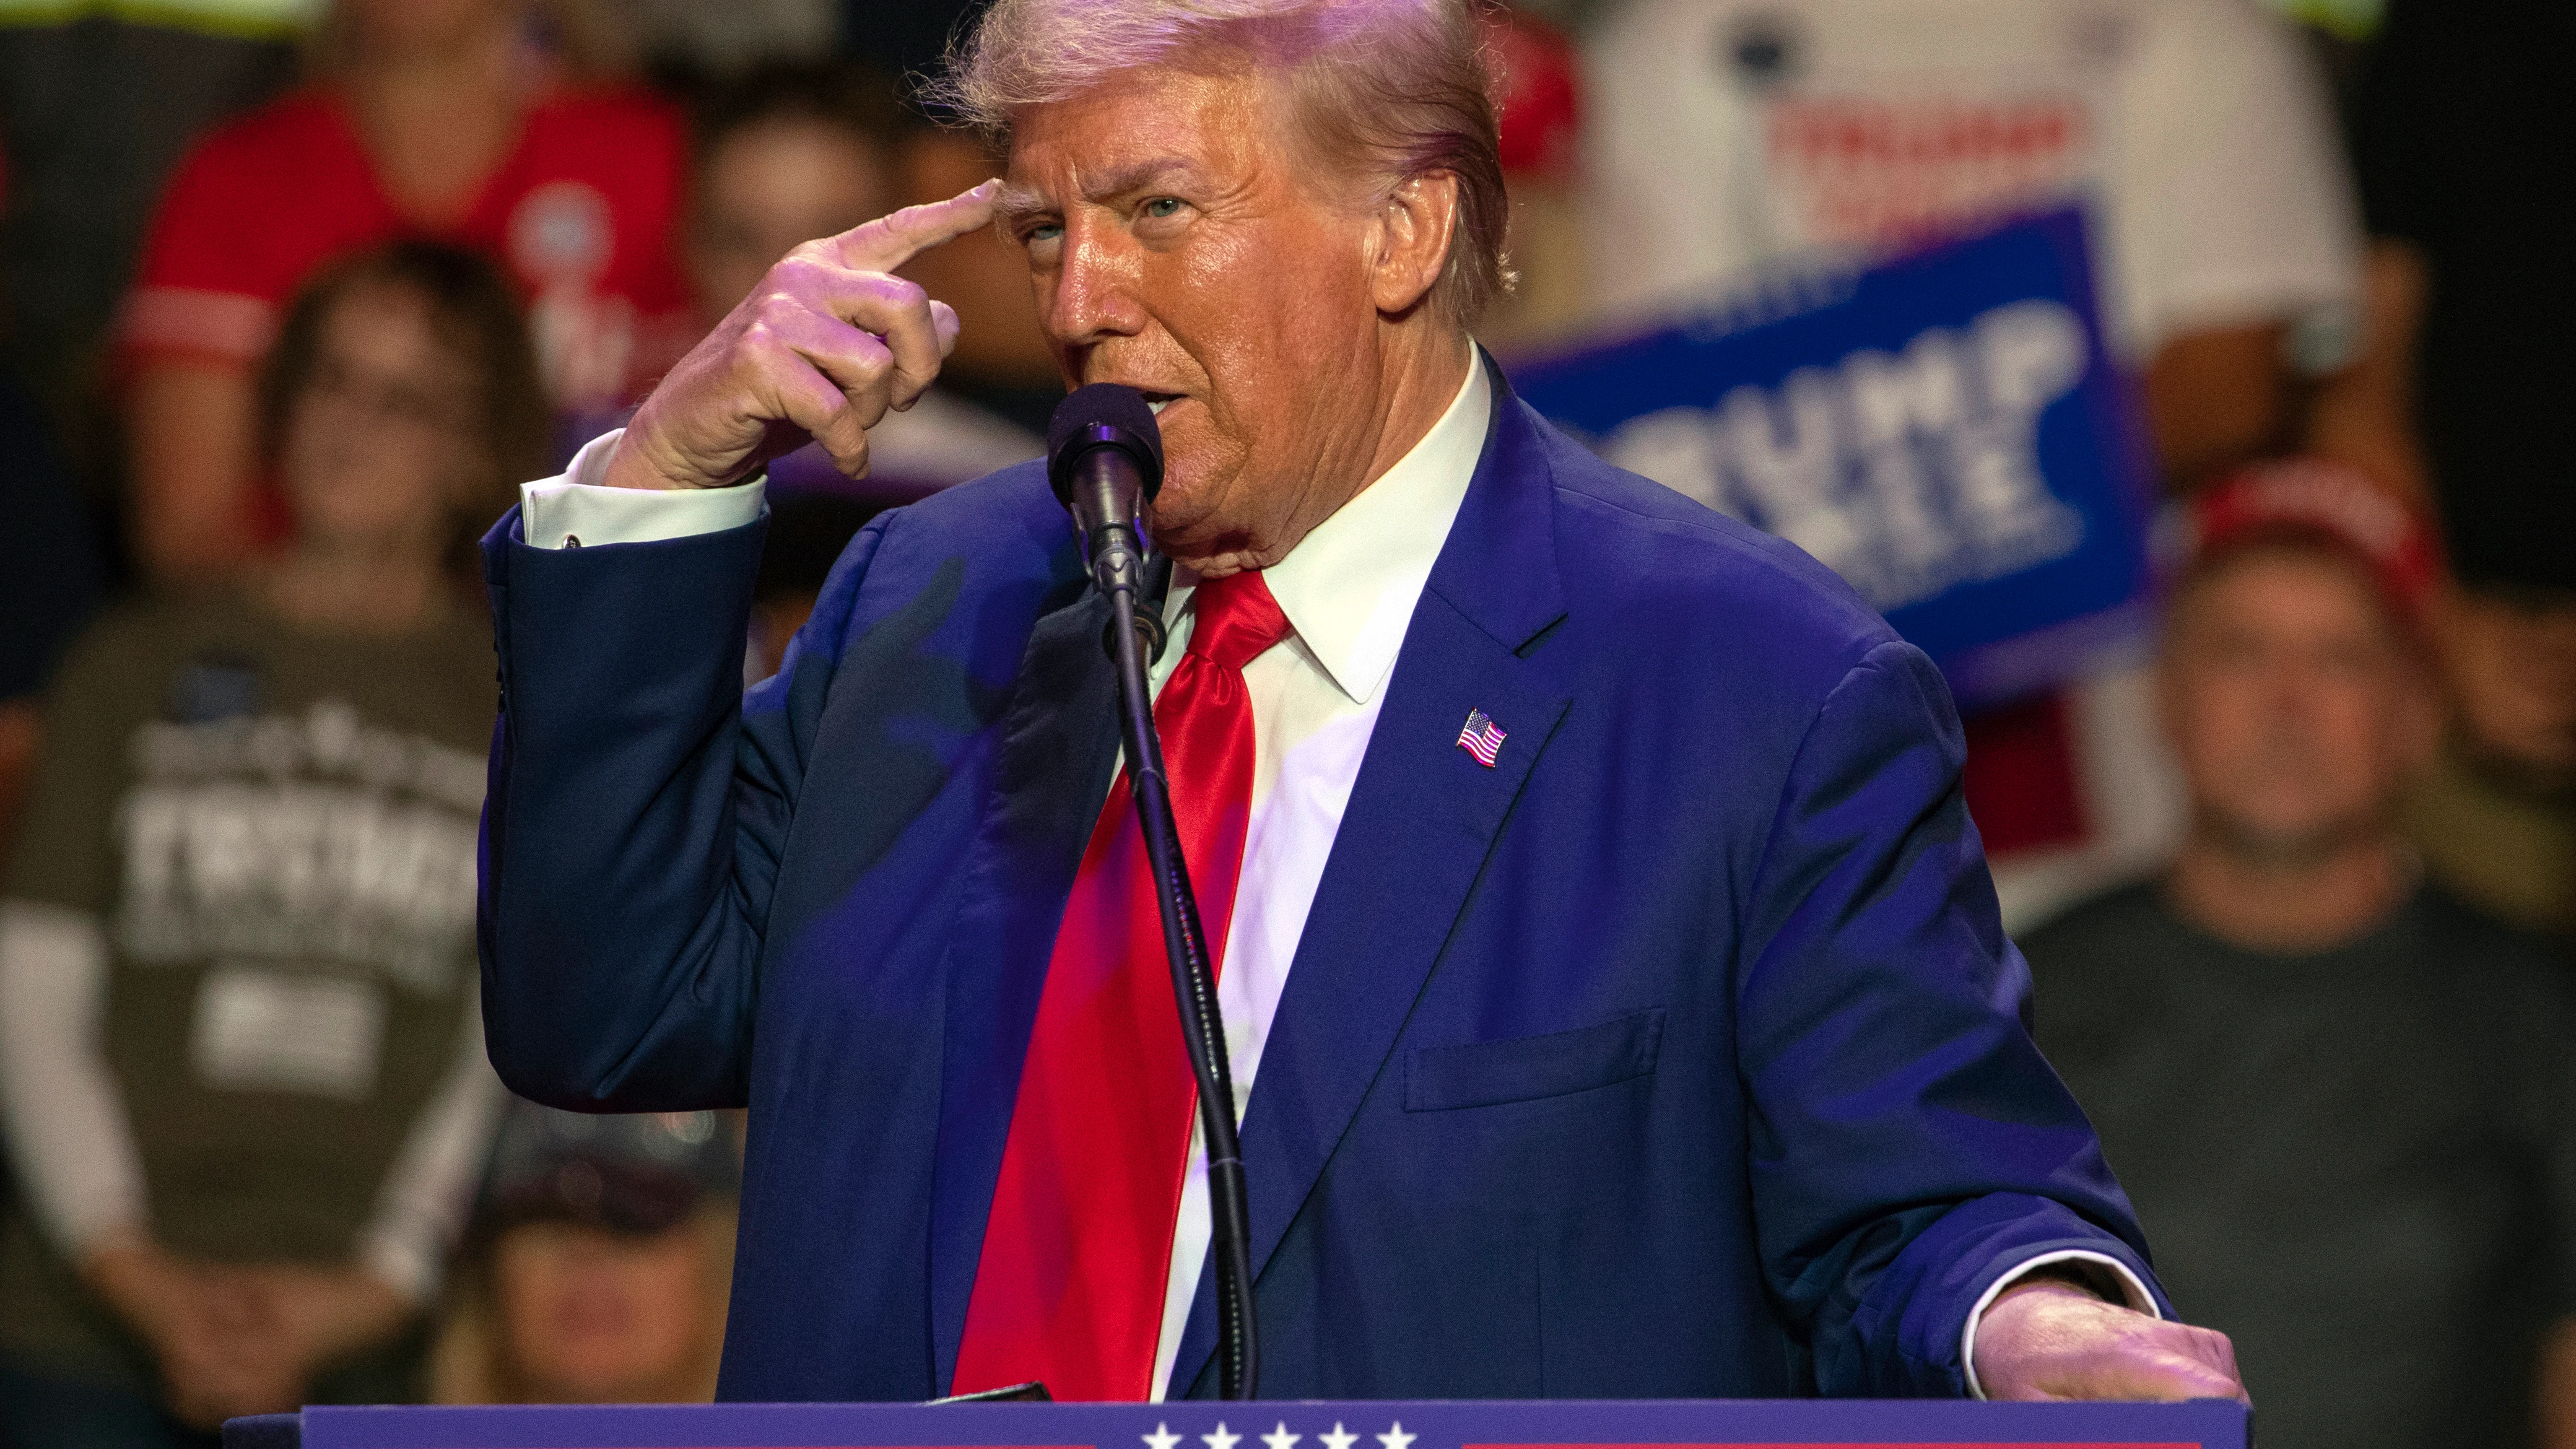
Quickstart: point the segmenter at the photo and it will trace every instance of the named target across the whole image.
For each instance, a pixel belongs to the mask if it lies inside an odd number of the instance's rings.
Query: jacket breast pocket
[[[1564,1096],[1647,1076],[1654,1071],[1665,1013],[1659,1007],[1583,1028],[1512,1039],[1416,1049],[1408,1057],[1404,1107],[1407,1112],[1439,1111]]]

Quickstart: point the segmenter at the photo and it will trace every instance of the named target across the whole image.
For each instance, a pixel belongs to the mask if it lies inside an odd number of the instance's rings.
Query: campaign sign
[[[2068,678],[2102,647],[2143,626],[2150,475],[2128,392],[2103,342],[2081,209],[2040,214],[1864,269],[1776,278],[1739,295],[1685,310],[1651,330],[1510,369],[1519,395],[1614,462],[1797,544],[1842,575],[1906,637],[1938,661],[1965,708],[2000,701]]]
[[[748,1405],[470,1408],[309,1408],[300,1415],[228,1424],[227,1449],[613,1449],[1222,1449],[1729,1449],[1781,1446],[2061,1449],[2247,1449],[2247,1411],[2239,1402],[2208,1400],[2177,1404],[2004,1403],[1940,1400],[1430,1402],[1193,1402],[1159,1404]]]

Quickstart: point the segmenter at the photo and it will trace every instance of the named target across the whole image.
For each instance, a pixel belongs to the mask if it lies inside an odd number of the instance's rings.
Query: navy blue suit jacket
[[[1961,733],[1931,664],[1807,555],[1594,458],[1514,400],[1497,372],[1493,422],[1471,488],[1414,614],[1290,975],[1243,1126],[1267,1397],[1437,1397],[1960,1394],[1962,1323],[1987,1285],[2040,1251],[2089,1248],[2147,1273],[2142,1240],[2086,1121],[2026,1035],[2027,968],[2005,936],[1960,789]],[[1026,464],[882,516],[849,546],[779,676],[745,694],[739,664],[762,526],[651,544],[536,551],[506,518],[485,543],[505,693],[486,816],[481,936],[489,1049],[505,1081],[528,1097],[580,1110],[751,1108],[742,1229],[721,1392],[732,1400],[926,1399],[947,1389],[1050,944],[1117,753],[1103,621],[1040,465]],[[1173,1391],[1211,1392],[1211,1275],[1202,1279]],[[1473,708],[1508,732],[1492,769],[1454,743]]]

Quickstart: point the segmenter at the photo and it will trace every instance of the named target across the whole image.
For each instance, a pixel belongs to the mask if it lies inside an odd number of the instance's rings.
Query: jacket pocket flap
[[[1665,1011],[1657,1008],[1587,1027],[1514,1039],[1414,1049],[1408,1060],[1404,1108],[1408,1111],[1448,1110],[1559,1096],[1605,1086],[1650,1074],[1654,1069]]]

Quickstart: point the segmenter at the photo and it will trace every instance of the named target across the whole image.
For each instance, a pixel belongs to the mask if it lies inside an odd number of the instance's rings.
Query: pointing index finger
[[[1001,183],[995,178],[947,200],[905,208],[850,230],[833,239],[840,264],[856,271],[892,272],[922,252],[991,224]]]

